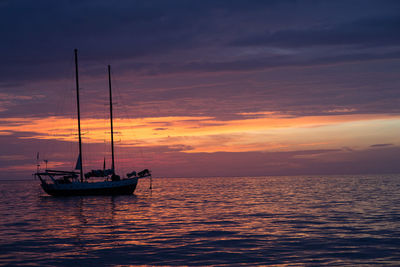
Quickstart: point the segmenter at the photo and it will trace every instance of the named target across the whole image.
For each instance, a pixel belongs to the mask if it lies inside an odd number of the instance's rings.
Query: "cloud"
[[[123,174],[134,169],[150,168],[155,177],[194,177],[217,176],[256,176],[289,175],[334,174],[398,173],[400,169],[397,163],[400,150],[399,146],[386,146],[353,150],[343,149],[321,149],[263,152],[258,151],[242,152],[185,153],[178,147],[124,147],[116,146],[117,160],[116,164],[118,173]],[[17,139],[13,135],[1,140],[4,149],[16,149],[19,154],[13,154],[14,159],[10,161],[4,152],[0,158],[1,179],[31,179],[31,174],[36,170],[36,152],[40,150],[40,158],[49,160],[49,165],[62,169],[69,170],[73,169],[76,160],[77,152],[76,144],[51,140]],[[96,168],[103,165],[103,156],[106,157],[106,164],[110,164],[110,150],[102,151],[104,147],[88,144],[84,144],[85,170]],[[45,151],[45,147],[50,151]]]
[[[365,7],[348,14],[341,4],[328,4],[323,1],[317,5],[292,1],[202,1],[198,3],[181,1],[145,1],[120,1],[117,5],[104,1],[43,1],[36,3],[29,1],[6,1],[0,9],[0,23],[8,26],[0,29],[0,33],[6,41],[0,43],[3,56],[0,65],[0,90],[19,96],[41,95],[45,98],[3,100],[0,112],[1,117],[32,115],[26,110],[31,106],[35,106],[35,116],[61,115],[59,97],[68,93],[72,96],[74,91],[73,49],[79,47],[81,92],[86,108],[81,116],[97,116],[104,106],[107,80],[105,66],[110,63],[123,91],[121,99],[126,102],[127,113],[137,116],[183,116],[189,109],[194,116],[205,114],[224,120],[236,119],[239,112],[277,111],[296,116],[325,114],[329,111],[346,110],[350,113],[400,112],[395,100],[399,97],[395,70],[400,54],[398,45],[388,47],[391,39],[399,21],[392,11],[397,5],[395,1],[385,5],[362,1],[357,4]],[[344,38],[347,32],[356,33],[366,45],[354,44],[355,40]],[[372,45],[367,36],[380,33],[380,48]],[[333,39],[331,45],[318,44],[323,36],[331,34]],[[260,40],[266,36],[278,44],[274,47]],[[297,37],[302,47],[290,46],[291,40],[297,43]],[[61,112],[72,112],[73,102]],[[345,45],[335,40],[346,40],[350,43]]]
[[[0,117],[4,119],[0,124],[0,137],[9,151],[20,151],[24,156],[28,152],[20,143],[34,152],[47,142],[63,151],[71,144],[76,123],[66,118],[75,114],[75,95],[73,49],[78,47],[83,121],[95,132],[85,134],[86,145],[101,155],[97,146],[105,144],[104,134],[108,129],[106,64],[113,65],[113,82],[115,93],[115,118],[122,120],[133,116],[134,123],[123,123],[116,139],[122,139],[124,133],[130,137],[126,146],[118,145],[124,152],[146,150],[146,160],[162,163],[173,155],[181,162],[187,162],[183,155],[189,155],[200,162],[210,162],[207,157],[227,156],[219,160],[221,166],[228,167],[229,157],[237,155],[263,158],[273,166],[286,167],[283,155],[281,163],[265,156],[259,150],[279,152],[312,150],[328,152],[320,154],[292,154],[287,164],[295,169],[304,162],[342,153],[329,150],[341,149],[350,153],[364,149],[367,153],[380,153],[380,145],[398,142],[393,136],[398,124],[396,114],[400,114],[398,72],[400,55],[398,1],[321,1],[247,1],[225,0],[185,1],[181,0],[117,1],[36,1],[22,0],[18,1],[2,1],[0,5],[0,26],[2,59],[0,63]],[[53,153],[54,162],[66,162],[62,155]],[[50,128],[46,122],[60,123],[58,128]],[[262,162],[255,160],[260,166],[259,174],[266,170]],[[103,159],[94,158],[91,164],[95,165]],[[15,163],[21,167],[28,163],[23,161]],[[127,159],[126,165],[133,163]]]
[[[344,54],[340,54],[329,56],[320,56],[318,57],[312,56],[305,58],[301,58],[294,56],[281,56],[283,55],[265,57],[261,56],[256,59],[252,58],[248,59],[225,61],[195,61],[182,64],[177,64],[163,63],[147,65],[143,70],[137,70],[146,75],[160,75],[170,73],[191,73],[208,72],[212,73],[219,72],[244,72],[265,70],[274,68],[293,67],[306,67],[322,65],[330,65],[359,62],[390,59],[400,59],[400,50],[394,52],[380,53],[374,53],[360,52]]]
[[[317,128],[307,129],[272,129],[254,134],[237,132],[229,134],[222,131],[219,135],[189,136],[189,132],[182,136],[178,131],[174,137],[157,139],[153,136],[147,136],[148,140],[143,139],[129,145],[116,139],[117,167],[120,173],[125,173],[133,169],[150,168],[156,176],[172,177],[177,176],[254,176],[277,175],[322,174],[357,173],[387,173],[399,171],[397,161],[400,148],[390,143],[378,143],[373,141],[382,139],[379,134],[371,139],[363,134],[364,132],[379,133],[369,126],[365,129],[362,122],[352,122],[347,130],[342,124],[334,127],[328,125]],[[49,163],[62,169],[71,170],[74,166],[78,152],[78,147],[75,140],[66,141],[58,136],[48,139],[37,139],[35,132],[17,132],[15,128],[11,135],[0,135],[0,140],[3,149],[0,155],[0,167],[2,171],[0,179],[7,179],[12,173],[15,178],[27,178],[36,169],[36,154],[39,150],[41,159],[48,159]],[[102,166],[104,156],[109,164],[110,152],[109,143],[92,142],[84,142],[83,149],[84,153],[85,169],[89,170]],[[376,124],[376,129],[386,129],[392,124],[389,120],[387,124]],[[395,141],[397,130],[394,130],[393,137],[389,137],[386,132],[386,138]],[[15,151],[11,156],[7,151]],[[346,144],[346,148],[337,148]],[[250,130],[249,125],[243,125]],[[199,134],[195,130],[192,134]],[[396,120],[393,124],[399,125]],[[176,127],[173,122],[171,127]],[[22,131],[24,126],[20,125]]]
[[[385,135],[386,140],[396,140],[395,130],[399,119],[398,116],[380,115],[360,115],[356,114],[348,115],[311,116],[299,117],[282,116],[277,113],[264,112],[255,117],[240,117],[234,120],[221,121],[211,117],[164,117],[135,119],[115,119],[114,126],[117,131],[115,135],[115,140],[123,140],[116,145],[127,147],[135,147],[164,148],[171,151],[180,151],[190,153],[197,153],[202,152],[211,153],[220,151],[227,152],[262,151],[282,151],[307,149],[311,150],[320,149],[334,149],[345,146],[352,147],[368,147],[380,141],[378,129],[389,129]],[[0,132],[16,135],[18,139],[45,140],[57,140],[65,142],[76,142],[76,121],[67,118],[50,117],[46,118],[34,118],[4,119],[0,125]],[[101,145],[109,141],[108,121],[101,119],[82,119],[83,138],[84,144]],[[168,124],[167,128],[154,132],[154,125],[159,125],[159,123]],[[363,136],[364,132],[377,133]]]
[[[393,144],[391,144],[385,143],[387,144],[374,144],[369,147],[373,148],[377,148],[388,147],[395,145]]]
[[[390,51],[365,54],[343,47],[347,45],[377,46],[399,45],[399,38],[396,30],[400,23],[399,17],[392,14],[398,4],[392,1],[384,6],[377,3],[363,1],[358,4],[364,7],[342,16],[337,15],[347,11],[347,5],[308,2],[300,4],[295,1],[205,1],[197,2],[175,1],[120,1],[116,4],[105,1],[45,1],[35,2],[24,0],[22,1],[5,1],[0,10],[0,24],[8,26],[0,29],[0,33],[5,41],[0,43],[0,50],[4,51],[0,65],[0,76],[2,83],[23,82],[35,80],[58,79],[62,78],[72,64],[72,49],[80,48],[82,62],[90,62],[91,68],[85,71],[91,72],[111,61],[145,74],[167,74],[172,72],[193,71],[241,71],[283,66],[300,65],[309,60],[315,64],[321,64],[323,57],[316,59],[314,53],[326,53],[326,51],[310,50],[311,55],[304,58],[292,59],[305,51],[290,51],[290,57],[273,57],[273,55],[287,55],[284,48],[306,48],[312,46],[340,46],[340,50],[348,51],[343,55],[333,50],[331,59],[326,59],[326,64],[341,61],[345,62],[357,58],[369,59],[390,57]],[[254,49],[254,46],[269,46],[267,50]],[[395,57],[399,51],[392,51]],[[321,23],[323,17],[328,21]]]
[[[398,173],[400,169],[397,163],[397,156],[400,151],[400,147],[392,147],[390,148],[382,148],[378,151],[364,150],[349,151],[335,150],[322,150],[275,152],[221,152],[211,153],[175,154],[169,155],[175,160],[167,159],[164,155],[160,155],[157,161],[159,165],[155,164],[151,167],[155,176],[160,173],[167,177],[195,177],[218,176],[260,176],[283,175],[301,175],[324,174],[351,174]],[[163,164],[164,159],[168,164],[167,168]]]
[[[288,29],[271,32],[266,32],[251,36],[244,37],[232,42],[232,45],[249,46],[265,46],[288,47],[294,47],[331,46],[356,45],[361,46],[389,46],[400,45],[400,37],[396,33],[400,25],[400,16],[386,17],[366,18],[346,23],[328,26],[323,26],[307,29]]]

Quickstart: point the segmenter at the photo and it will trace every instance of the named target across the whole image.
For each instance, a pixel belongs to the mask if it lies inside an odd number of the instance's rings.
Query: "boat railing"
[[[36,172],[34,175],[38,177],[44,184],[45,182],[45,178],[43,178],[43,176],[46,177],[46,176],[50,178],[53,182],[54,183],[58,183],[62,180],[60,180],[55,177],[60,176],[64,177],[64,181],[66,177],[67,178],[77,179],[80,173],[78,172],[72,171],[68,171],[50,170],[46,170],[43,172]]]

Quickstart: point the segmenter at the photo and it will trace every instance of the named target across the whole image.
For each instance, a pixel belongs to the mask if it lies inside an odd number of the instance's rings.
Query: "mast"
[[[82,156],[82,144],[81,135],[80,116],[80,111],[79,92],[79,87],[78,70],[78,66],[77,49],[74,50],[75,59],[76,85],[77,105],[77,111],[78,125],[79,145],[79,156],[78,158],[80,170],[80,179],[82,183],[83,181],[83,175]]]
[[[111,134],[111,140],[112,158],[112,173],[114,176],[115,172],[115,168],[114,153],[114,149],[113,130],[113,113],[112,102],[112,98],[111,79],[111,67],[112,66],[108,65],[108,70],[109,88],[109,92],[110,110],[110,116]]]

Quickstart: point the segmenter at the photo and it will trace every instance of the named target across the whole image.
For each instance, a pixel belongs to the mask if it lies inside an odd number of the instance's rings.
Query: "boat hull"
[[[118,181],[107,181],[103,182],[83,183],[77,182],[66,184],[50,184],[42,182],[41,186],[46,193],[53,196],[74,196],[97,195],[128,195],[133,193],[137,186],[138,178],[131,178],[129,179],[125,179]]]

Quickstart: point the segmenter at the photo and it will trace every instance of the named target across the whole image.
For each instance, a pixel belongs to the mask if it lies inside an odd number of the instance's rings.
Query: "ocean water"
[[[0,181],[0,265],[59,266],[173,265],[207,265],[234,266],[238,265],[313,266],[352,266],[357,265],[400,266],[400,175],[373,175],[367,176],[322,176],[206,178],[167,178],[153,179],[153,189],[149,191],[149,180],[141,180],[135,194],[130,196],[52,197],[42,192],[38,181]]]

